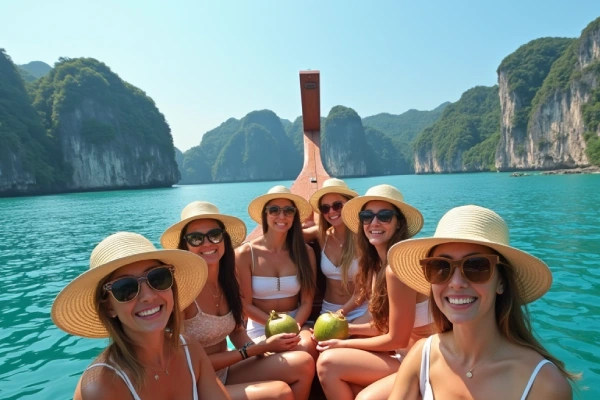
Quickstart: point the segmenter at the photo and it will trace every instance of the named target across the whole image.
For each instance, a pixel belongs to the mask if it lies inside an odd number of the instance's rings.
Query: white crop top
[[[252,275],[252,286],[253,298],[260,299],[276,299],[292,297],[296,296],[300,291],[301,287],[296,275],[279,277],[268,277]],[[248,243],[251,252],[252,262],[252,273],[254,270],[254,257],[252,245]]]

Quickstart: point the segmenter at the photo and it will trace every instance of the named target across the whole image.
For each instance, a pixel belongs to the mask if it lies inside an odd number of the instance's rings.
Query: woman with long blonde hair
[[[367,302],[358,303],[358,293],[355,289],[354,281],[358,272],[358,260],[355,241],[355,234],[344,225],[342,217],[342,209],[347,202],[359,194],[350,189],[343,180],[332,178],[324,182],[321,189],[317,190],[309,199],[314,212],[319,215],[318,224],[303,230],[305,241],[317,240],[321,248],[320,267],[326,279],[324,298],[320,314],[327,312],[341,312],[347,320],[352,321],[364,315],[367,309]]]
[[[415,344],[399,369],[390,399],[419,399],[428,400],[439,399],[513,399],[568,400],[572,398],[572,391],[569,381],[578,377],[566,371],[563,363],[548,352],[533,335],[526,305],[544,295],[551,286],[552,276],[548,267],[543,261],[510,245],[508,227],[502,218],[491,210],[479,206],[469,205],[452,209],[441,218],[433,237],[408,240],[392,247],[388,255],[391,268],[401,281],[423,295],[432,295],[431,311],[438,333]]]

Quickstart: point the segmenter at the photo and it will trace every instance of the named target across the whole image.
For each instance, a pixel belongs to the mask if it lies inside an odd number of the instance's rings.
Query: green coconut
[[[347,319],[339,312],[334,313],[329,311],[319,316],[315,323],[313,331],[314,338],[318,341],[323,341],[333,339],[347,339],[349,335],[349,325]]]
[[[273,310],[270,314],[265,327],[265,334],[267,338],[282,333],[291,333],[298,334],[299,330],[298,325],[295,319],[289,315],[281,313],[280,314]]]

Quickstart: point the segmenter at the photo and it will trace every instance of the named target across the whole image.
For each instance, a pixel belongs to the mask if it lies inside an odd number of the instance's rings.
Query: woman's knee
[[[310,354],[304,351],[293,351],[285,353],[289,364],[296,373],[297,371],[297,375],[301,377],[314,377],[316,367],[314,360]]]
[[[321,353],[316,363],[316,370],[319,377],[321,379],[327,376],[330,376],[336,373],[338,370],[336,367],[338,355],[337,349],[331,349],[333,350],[328,350]]]
[[[275,398],[278,400],[293,400],[294,398],[293,393],[289,385],[286,383],[282,381],[274,381],[270,383],[270,385],[274,393],[278,393],[278,397]]]

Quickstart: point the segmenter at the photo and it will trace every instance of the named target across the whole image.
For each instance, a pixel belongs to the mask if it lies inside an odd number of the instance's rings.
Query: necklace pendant
[[[472,378],[473,375],[471,371],[469,371],[466,373],[466,377],[468,378]]]
[[[154,378],[155,380],[159,380],[159,376],[158,373],[155,373]]]

